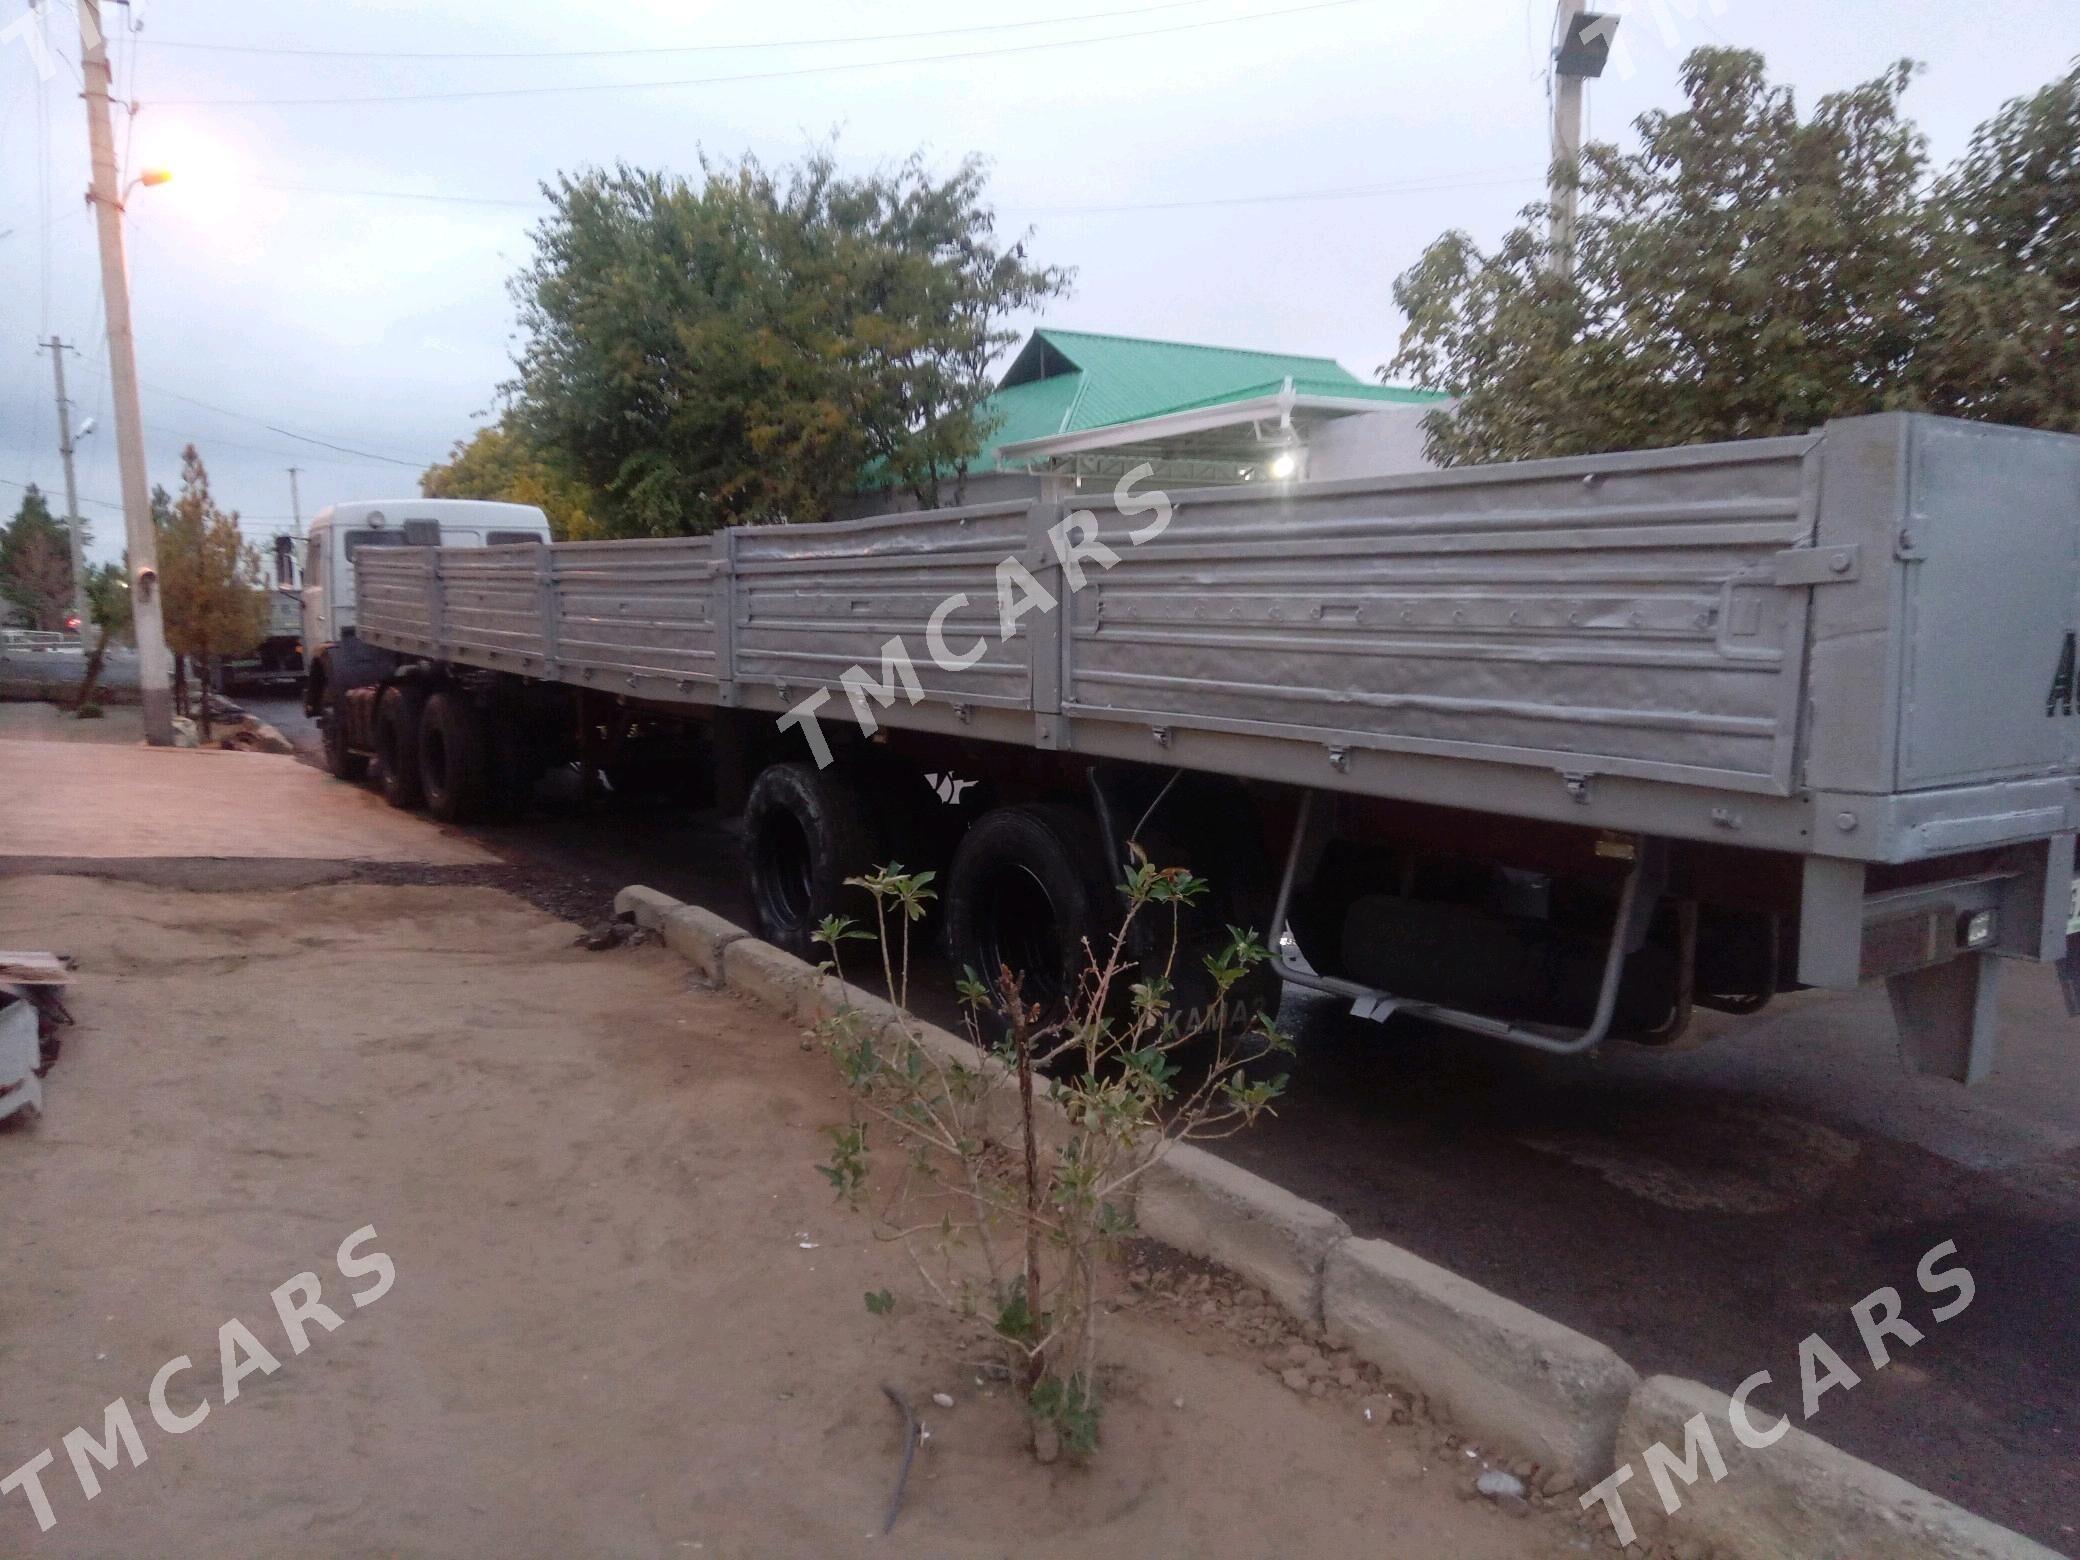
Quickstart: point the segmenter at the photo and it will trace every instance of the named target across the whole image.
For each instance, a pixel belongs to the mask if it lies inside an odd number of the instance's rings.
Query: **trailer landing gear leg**
[[[1966,952],[1945,963],[1887,978],[1887,987],[1900,1039],[1902,1060],[1911,1074],[1947,1077],[1964,1084],[1977,1084],[1991,1073],[1995,1049],[1996,1007],[2000,959],[1986,952]]]

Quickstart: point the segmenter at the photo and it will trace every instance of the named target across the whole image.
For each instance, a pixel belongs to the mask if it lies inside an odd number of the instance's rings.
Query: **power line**
[[[443,193],[318,187],[252,180],[252,187],[284,192],[322,196],[416,201],[511,209],[543,210],[549,202],[540,197],[529,200],[468,196]]]
[[[1308,13],[1371,3],[1375,0],[1314,0],[1306,4],[1236,16],[1218,17],[1090,37],[887,59],[840,62],[729,75],[632,82],[570,83],[529,87],[466,89],[430,92],[260,98],[203,98],[162,100],[158,106],[227,108],[341,106],[536,97],[599,92],[628,92],[743,83],[997,57],[1117,42],[1237,24],[1284,19]]]
[[[291,515],[250,515],[235,511],[226,511],[230,518],[240,525],[270,526],[290,522]],[[48,490],[39,484],[0,477],[0,485],[26,491],[33,489],[41,495],[47,495]],[[82,504],[120,512],[123,507],[120,502],[83,497],[77,501]]]
[[[1533,170],[1513,171],[1497,168],[1454,174],[1436,174],[1413,180],[1316,190],[1299,190],[1173,200],[1067,205],[1029,205],[1007,201],[1001,210],[1023,216],[1062,216],[1139,213],[1377,197],[1392,194],[1474,188],[1543,181],[1545,174]],[[456,195],[444,193],[308,186],[254,181],[252,187],[322,197],[398,200],[541,211],[551,204],[545,197],[528,200]]]
[[[422,470],[438,461],[423,459],[412,459],[354,448],[268,422],[263,418],[224,407],[140,380],[140,385],[154,393],[238,420],[251,423],[279,436],[329,449],[361,459]]]
[[[869,44],[968,34],[987,34],[1129,17],[1205,5],[1210,0],[1166,0],[1159,4],[993,24],[977,24],[890,33],[680,45],[651,45],[615,48],[502,51],[401,51],[290,47],[150,38],[146,47],[278,57],[450,61],[561,60],[733,52]]]
[[[1376,198],[1382,195],[1490,187],[1527,183],[1543,183],[1543,172],[1503,172],[1495,169],[1493,175],[1475,174],[1331,189],[1271,192],[1249,195],[1163,201],[1051,207],[1006,206],[1006,210],[1032,216],[1061,216],[1156,212],[1328,200]]]

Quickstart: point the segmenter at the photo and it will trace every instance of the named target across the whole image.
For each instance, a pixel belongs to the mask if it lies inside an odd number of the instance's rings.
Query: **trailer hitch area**
[[[1642,836],[1624,884],[1602,968],[1597,1003],[1588,1026],[1578,1030],[1508,1021],[1477,1013],[1403,997],[1372,986],[1318,973],[1306,965],[1295,942],[1285,933],[1316,793],[1304,795],[1289,845],[1271,924],[1278,932],[1276,970],[1285,981],[1348,1000],[1354,1016],[1379,1021],[1397,1013],[1551,1054],[1574,1055],[1591,1051],[1608,1038],[1628,957],[1644,945],[1666,883],[1666,852],[1662,841]]]

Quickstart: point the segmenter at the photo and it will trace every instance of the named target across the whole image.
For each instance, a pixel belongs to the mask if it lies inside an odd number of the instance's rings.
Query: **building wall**
[[[1317,428],[1308,440],[1306,477],[1313,480],[1411,474],[1437,469],[1424,453],[1423,419],[1449,402],[1433,406],[1398,407],[1336,419]]]
[[[1027,500],[1040,496],[1042,479],[1029,473],[972,473],[967,479],[961,501],[968,505]],[[884,490],[859,494],[834,509],[833,519],[853,519],[885,514],[914,512],[921,507],[908,490]],[[941,483],[943,504],[950,508],[954,502],[952,483]]]

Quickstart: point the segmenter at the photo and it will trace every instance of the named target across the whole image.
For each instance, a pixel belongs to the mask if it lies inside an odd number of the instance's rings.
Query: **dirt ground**
[[[204,892],[102,879],[28,876],[0,881],[0,945],[54,947],[80,956],[77,1015],[39,1123],[0,1129],[0,1478],[47,1446],[54,1528],[40,1534],[21,1492],[0,1498],[0,1553],[15,1555],[708,1555],[1557,1556],[1592,1550],[1566,1499],[1514,1516],[1463,1493],[1475,1463],[1428,1426],[1389,1423],[1388,1400],[1327,1382],[1320,1397],[1283,1386],[1272,1332],[1218,1282],[1157,1280],[1113,1320],[1116,1372],[1101,1454],[1090,1468],[1032,1463],[1015,1406],[967,1364],[984,1356],[920,1302],[904,1259],[833,1202],[816,1169],[841,1106],[821,1054],[763,1012],[692,985],[683,965],[656,946],[593,954],[571,947],[573,928],[491,888],[333,883],[286,890]],[[148,1461],[97,1472],[102,1493],[85,1501],[61,1440],[120,1396],[130,1404]],[[307,1270],[342,1321],[294,1354],[269,1292]],[[892,1537],[878,1536],[901,1442],[884,1381],[908,1394],[930,1428]],[[280,1362],[224,1400],[217,1329],[236,1316]],[[195,1361],[168,1388],[172,1414],[209,1402],[209,1417],[177,1438],[153,1422],[146,1395],[161,1365],[183,1353]],[[390,1290],[357,1310],[377,1279],[336,1265],[339,1243],[366,1224],[395,1267]],[[861,1296],[885,1286],[900,1296],[893,1318],[869,1317]]]

